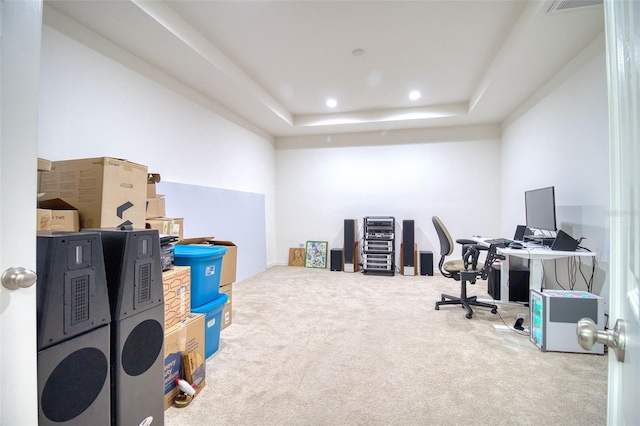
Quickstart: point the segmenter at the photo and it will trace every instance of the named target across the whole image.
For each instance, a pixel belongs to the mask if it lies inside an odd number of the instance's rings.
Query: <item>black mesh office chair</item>
[[[497,314],[497,305],[478,301],[476,296],[467,297],[467,282],[475,284],[477,278],[486,279],[492,265],[496,259],[505,259],[502,255],[496,254],[496,246],[492,245],[488,248],[479,244],[473,240],[459,239],[455,241],[463,246],[463,258],[444,262],[445,258],[454,252],[454,242],[443,223],[436,215],[432,220],[440,241],[440,251],[441,257],[438,266],[443,276],[454,279],[461,282],[461,293],[459,297],[443,294],[441,296],[441,301],[436,302],[435,309],[439,311],[440,305],[460,305],[467,311],[466,318],[472,318],[473,312],[471,306],[477,306],[489,308],[493,314]],[[480,250],[488,250],[487,255],[484,263],[478,261]]]

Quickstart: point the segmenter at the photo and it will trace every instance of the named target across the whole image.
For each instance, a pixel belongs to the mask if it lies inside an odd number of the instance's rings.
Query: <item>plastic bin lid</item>
[[[191,308],[191,312],[205,314],[212,311],[217,309],[226,304],[228,300],[228,295],[224,293],[220,293],[216,298],[209,302],[203,305],[194,308],[194,307]]]
[[[175,256],[187,258],[200,258],[219,257],[223,256],[228,251],[227,247],[219,246],[191,245],[176,245],[174,248],[174,252]]]

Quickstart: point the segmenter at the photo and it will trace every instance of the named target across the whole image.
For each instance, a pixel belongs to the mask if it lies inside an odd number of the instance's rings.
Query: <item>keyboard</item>
[[[495,245],[499,247],[508,247],[511,243],[512,245],[513,241],[505,238],[498,238],[494,239],[488,239],[484,242],[491,245]]]

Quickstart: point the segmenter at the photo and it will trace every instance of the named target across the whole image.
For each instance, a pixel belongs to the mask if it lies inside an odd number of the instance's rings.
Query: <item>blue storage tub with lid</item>
[[[198,307],[213,301],[219,294],[219,290],[223,256],[227,253],[227,248],[222,246],[190,245],[176,245],[174,248],[175,266],[191,266],[191,308]]]
[[[227,294],[221,293],[214,300],[202,306],[192,308],[192,312],[206,315],[205,316],[205,355],[207,359],[219,349],[222,314],[222,313],[228,298]]]

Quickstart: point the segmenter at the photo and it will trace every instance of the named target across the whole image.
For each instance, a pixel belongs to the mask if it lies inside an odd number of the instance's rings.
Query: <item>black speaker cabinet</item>
[[[331,249],[330,254],[330,270],[333,271],[342,271],[342,250],[340,249]]]
[[[514,265],[509,272],[509,301],[520,302],[529,302],[529,284],[530,272],[528,267]],[[493,264],[488,279],[488,292],[495,300],[499,300],[501,297],[500,280],[501,282],[501,270],[500,265]]]
[[[112,425],[135,425],[146,424],[161,425],[164,421],[164,296],[162,278],[161,252],[158,230],[128,229],[99,229],[102,239],[111,312],[113,320],[111,326],[111,376],[112,388],[111,397]]]
[[[357,228],[357,221],[354,219],[344,219],[344,237],[343,258],[344,272],[356,272],[358,269],[357,234],[356,236]]]
[[[433,276],[433,253],[430,251],[420,251],[420,274],[424,276]]]
[[[37,361],[37,372],[39,413],[38,425],[107,425],[111,422],[110,385],[110,326],[107,324],[89,332],[49,347],[38,352]]]
[[[402,225],[402,233],[403,237],[402,242],[402,270],[403,275],[415,275],[416,271],[415,235],[415,227],[414,220],[403,220]]]
[[[69,425],[108,424],[110,420],[110,352],[109,348],[110,316],[102,246],[99,232],[39,232],[37,238],[37,273],[38,279],[36,287],[38,408],[40,425]]]

